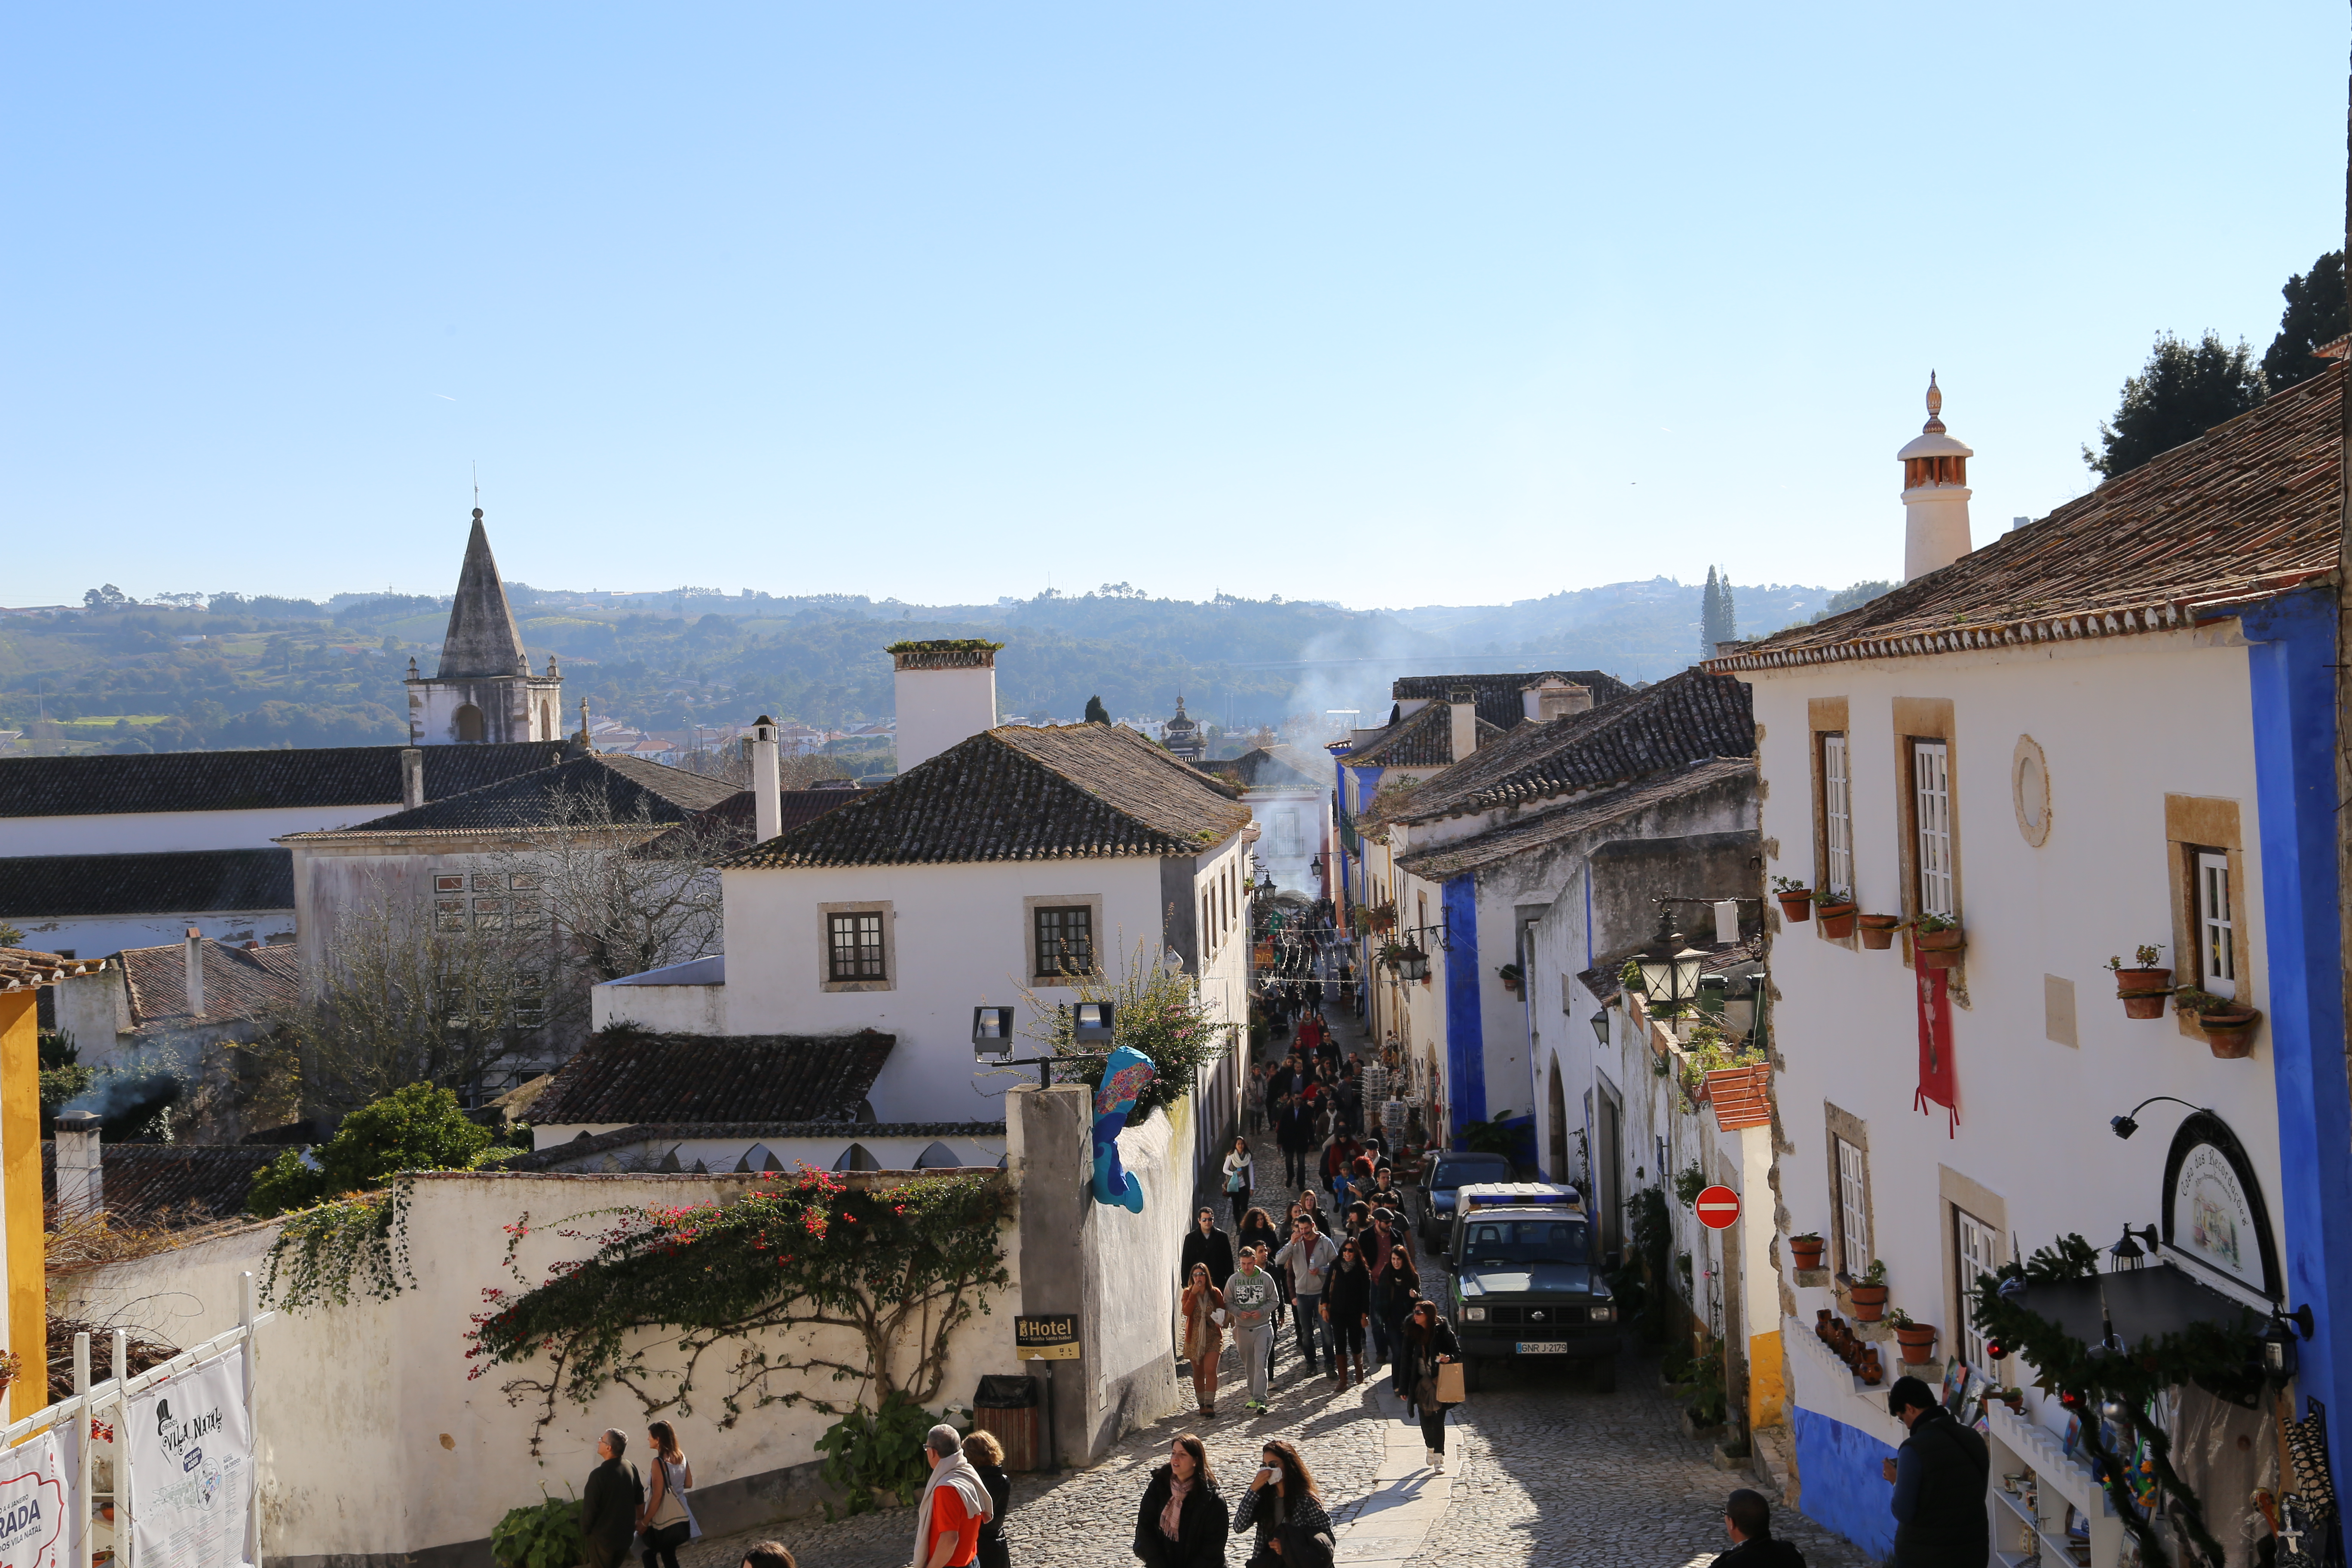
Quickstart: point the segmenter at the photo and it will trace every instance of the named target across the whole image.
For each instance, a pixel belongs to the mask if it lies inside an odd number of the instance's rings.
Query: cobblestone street
[[[1454,1412],[1444,1478],[1420,1469],[1420,1434],[1386,1390],[1385,1375],[1340,1394],[1327,1376],[1304,1377],[1293,1333],[1284,1329],[1271,1411],[1244,1415],[1229,1347],[1216,1419],[1183,1412],[1130,1435],[1095,1468],[1057,1477],[1017,1475],[1006,1527],[1014,1563],[1053,1568],[1121,1568],[1135,1562],[1130,1547],[1139,1498],[1174,1435],[1190,1429],[1202,1435],[1229,1507],[1249,1482],[1261,1442],[1279,1436],[1298,1445],[1340,1530],[1339,1563],[1374,1568],[1407,1562],[1439,1568],[1507,1568],[1529,1563],[1680,1568],[1729,1548],[1719,1515],[1727,1491],[1750,1481],[1713,1467],[1706,1445],[1683,1436],[1677,1414],[1648,1360],[1627,1359],[1615,1393],[1593,1393],[1584,1372],[1559,1365],[1511,1370]],[[820,1517],[697,1543],[680,1556],[687,1568],[738,1568],[746,1544],[771,1536],[785,1542],[803,1568],[902,1568],[912,1558],[914,1510],[895,1509],[829,1524]],[[1778,1507],[1774,1531],[1797,1542],[1811,1568],[1864,1568],[1866,1555]],[[1277,1216],[1287,1211],[1281,1156],[1269,1137],[1256,1140],[1257,1203]],[[1249,1544],[1237,1537],[1227,1552],[1234,1568],[1246,1561]],[[1414,1520],[1410,1535],[1390,1521],[1401,1502]],[[1227,1219],[1222,1194],[1204,1194],[1220,1217]]]

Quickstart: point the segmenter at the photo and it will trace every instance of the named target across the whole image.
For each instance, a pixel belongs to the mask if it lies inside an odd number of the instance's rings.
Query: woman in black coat
[[[976,1430],[964,1439],[962,1453],[976,1469],[992,1502],[992,1515],[981,1525],[975,1558],[976,1568],[1010,1568],[1009,1544],[1003,1533],[1004,1517],[1011,1505],[1011,1481],[1002,1467],[1005,1453],[994,1435],[985,1430]]]
[[[1320,1311],[1330,1326],[1336,1374],[1343,1392],[1349,1384],[1349,1363],[1352,1356],[1356,1382],[1370,1380],[1365,1359],[1365,1335],[1371,1309],[1371,1281],[1356,1240],[1344,1242],[1334,1268],[1327,1275]]]
[[[1221,1290],[1235,1267],[1235,1254],[1231,1237],[1216,1227],[1213,1210],[1204,1205],[1197,1214],[1195,1225],[1185,1236],[1180,1261],[1179,1281],[1189,1280],[1195,1262],[1207,1266],[1212,1282]]]
[[[1139,1508],[1132,1551],[1149,1568],[1224,1568],[1229,1522],[1201,1438],[1186,1432],[1171,1443],[1169,1462],[1155,1469]]]
[[[1422,1426],[1432,1471],[1443,1475],[1445,1417],[1448,1406],[1438,1400],[1439,1366],[1460,1359],[1460,1346],[1452,1325],[1438,1311],[1435,1303],[1425,1300],[1416,1302],[1404,1325],[1402,1357],[1409,1368],[1408,1400]]]

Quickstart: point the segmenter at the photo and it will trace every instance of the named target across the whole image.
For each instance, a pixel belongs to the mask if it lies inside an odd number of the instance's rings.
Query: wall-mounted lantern
[[[982,1006],[973,1008],[972,1040],[976,1055],[1009,1055],[1014,1047],[1014,1009],[1008,1006]]]
[[[1591,1016],[1589,1021],[1595,1034],[1599,1045],[1604,1048],[1610,1044],[1611,1027],[1608,1012],[1605,1008]]]
[[[1699,969],[1706,954],[1687,945],[1682,933],[1673,930],[1670,908],[1661,905],[1658,930],[1649,945],[1635,953],[1634,958],[1643,980],[1643,991],[1651,1003],[1671,1005],[1689,1002],[1696,998]]]
[[[1114,1005],[1108,1002],[1080,1002],[1072,1006],[1073,1038],[1078,1043],[1099,1045],[1107,1048],[1113,1044]]]

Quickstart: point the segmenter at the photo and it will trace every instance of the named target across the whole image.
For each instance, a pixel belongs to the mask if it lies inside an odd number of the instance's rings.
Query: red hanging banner
[[[1921,968],[1915,970],[1918,1006],[1919,1064],[1915,1108],[1925,1113],[1929,1101],[1946,1108],[1949,1114],[1947,1137],[1955,1137],[1958,1119],[1957,1081],[1953,1064],[1951,1008],[1947,990],[1949,970]]]

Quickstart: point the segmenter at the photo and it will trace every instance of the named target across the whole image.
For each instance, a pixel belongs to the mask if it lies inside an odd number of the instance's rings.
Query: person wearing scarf
[[[1171,1443],[1169,1460],[1154,1472],[1139,1507],[1132,1551],[1147,1568],[1224,1568],[1229,1521],[1202,1441],[1195,1434],[1183,1433]]]
[[[981,1524],[993,1516],[993,1502],[979,1473],[961,1450],[961,1436],[953,1426],[943,1424],[931,1427],[925,1441],[931,1469],[919,1512],[913,1568],[967,1568],[975,1562]]]

